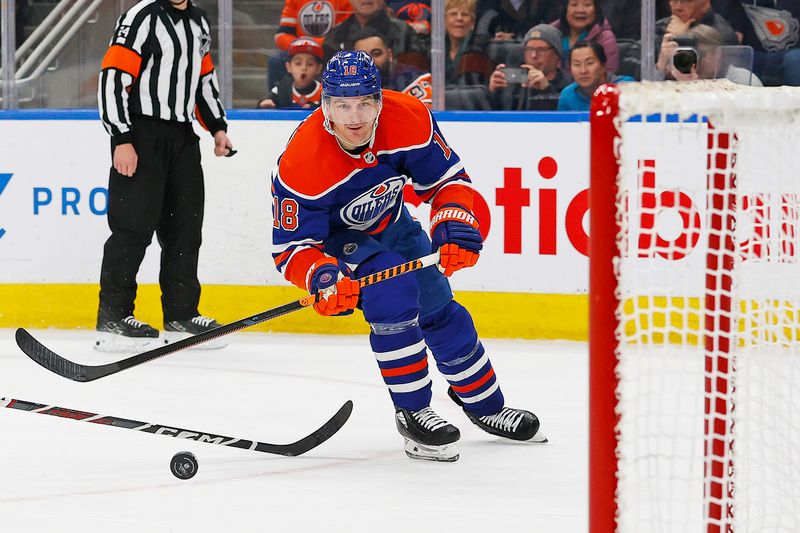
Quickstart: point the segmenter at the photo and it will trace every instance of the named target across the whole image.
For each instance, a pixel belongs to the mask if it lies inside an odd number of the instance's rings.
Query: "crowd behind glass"
[[[639,80],[642,76],[641,0],[444,0],[445,109],[479,110],[587,110],[590,96],[601,83]],[[430,106],[432,102],[431,53],[431,0],[285,0],[266,71],[264,95],[258,105],[260,109],[314,108],[322,95],[318,77],[325,62],[340,49],[362,49],[371,55],[381,70],[384,88],[410,93]],[[800,85],[800,0],[655,0],[656,20],[654,36],[656,79],[686,80],[724,78],[747,85]],[[24,18],[28,0],[17,0],[18,17]]]
[[[637,0],[444,0],[446,109],[517,110],[587,110],[591,93],[602,83],[631,81],[641,79],[641,2]],[[280,52],[271,60],[269,91],[259,107],[314,107],[318,98],[287,98],[287,94],[315,94],[315,78],[324,62],[340,49],[361,49],[371,54],[382,70],[384,87],[407,92],[430,104],[430,76],[431,10],[429,2],[408,0],[293,0],[286,0],[275,41]],[[720,77],[748,85],[800,85],[799,0],[657,0],[655,34],[656,78],[682,81]],[[310,16],[321,6],[332,11],[327,18]]]

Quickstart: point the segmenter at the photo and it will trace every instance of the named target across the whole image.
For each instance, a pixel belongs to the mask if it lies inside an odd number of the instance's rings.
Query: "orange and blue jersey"
[[[272,175],[273,209],[273,256],[276,266],[290,282],[304,289],[308,288],[308,277],[315,262],[324,257],[322,250],[329,235],[346,229],[378,234],[400,218],[403,206],[403,188],[409,180],[418,195],[436,209],[446,203],[458,203],[471,210],[473,192],[470,180],[458,156],[447,144],[431,112],[417,99],[409,95],[384,89],[383,106],[373,140],[361,153],[354,154],[344,150],[333,135],[325,131],[322,110],[316,110],[296,129],[278,163]]]
[[[308,37],[313,39],[321,46],[325,37],[335,25],[339,24],[351,14],[353,8],[348,0],[286,0],[280,16],[279,26],[275,36],[275,43],[279,49],[287,50],[292,42],[299,37]]]
[[[383,87],[413,96],[425,104],[427,108],[432,108],[432,77],[430,72],[425,72],[410,68],[396,67],[392,72],[386,83]]]

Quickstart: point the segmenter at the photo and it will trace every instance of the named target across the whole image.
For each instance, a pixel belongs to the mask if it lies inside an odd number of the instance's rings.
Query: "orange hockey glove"
[[[350,277],[351,271],[344,263],[340,263],[335,258],[327,257],[317,262],[312,273],[309,286],[311,294],[321,293],[321,298],[312,306],[322,316],[340,316],[351,314],[358,304],[360,291],[359,283]]]
[[[480,233],[478,221],[470,211],[455,203],[444,204],[434,215],[431,220],[431,238],[433,251],[438,249],[440,254],[440,262],[444,275],[448,277],[458,270],[476,265],[482,246],[483,239]]]

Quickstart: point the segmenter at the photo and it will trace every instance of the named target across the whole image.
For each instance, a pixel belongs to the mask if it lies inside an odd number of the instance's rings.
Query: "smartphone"
[[[528,70],[523,68],[505,67],[501,69],[505,75],[506,81],[510,84],[520,84],[527,81],[528,75]]]

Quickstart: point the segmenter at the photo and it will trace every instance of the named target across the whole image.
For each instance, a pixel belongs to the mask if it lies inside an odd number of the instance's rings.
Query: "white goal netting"
[[[620,85],[617,156],[620,171],[617,180],[618,254],[617,273],[618,439],[618,530],[629,532],[800,532],[800,249],[800,91],[791,88],[755,89],[719,82]]]

